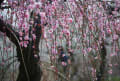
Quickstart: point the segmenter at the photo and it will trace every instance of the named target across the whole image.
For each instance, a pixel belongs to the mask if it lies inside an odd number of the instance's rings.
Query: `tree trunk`
[[[17,80],[18,81],[40,81],[41,80],[42,72],[40,68],[40,65],[38,64],[39,58],[39,56],[37,56],[37,57],[33,55],[35,55],[34,52],[33,54],[34,50],[35,49],[29,50],[29,48],[22,48],[23,54],[23,58],[22,55],[18,56],[20,62],[19,73]],[[19,50],[17,52],[19,55]],[[37,55],[39,54],[36,54]]]
[[[39,56],[39,45],[40,39],[42,32],[40,24],[40,17],[41,16],[37,15],[38,16],[37,20],[35,17],[34,22],[38,24],[34,24],[34,25],[32,28],[31,26],[29,32],[33,31],[32,30],[33,27],[34,29],[34,30],[32,34],[35,34],[36,38],[37,39],[33,39],[33,38],[31,34],[32,33],[28,33],[31,35],[28,37],[32,38],[32,40],[28,40],[29,42],[28,46],[26,48],[22,47],[21,49],[22,49],[22,54],[20,54],[19,55],[20,51],[18,48],[17,51],[17,55],[19,62],[20,60],[19,74],[17,80],[18,81],[39,81],[41,80],[42,72],[39,64],[38,63],[40,59]]]
[[[106,58],[107,54],[106,50],[105,45],[103,42],[101,45],[101,51],[100,49],[101,55],[101,61],[100,65],[99,70],[98,69],[96,76],[97,74],[97,81],[104,81],[104,77],[103,79],[105,70]]]
[[[29,41],[29,43],[27,47],[25,48],[20,46],[19,44],[20,40],[19,42],[19,36],[18,32],[16,32],[13,30],[11,25],[7,24],[1,19],[0,20],[0,32],[5,33],[8,38],[9,38],[11,42],[15,44],[17,49],[16,48],[17,52],[17,56],[18,60],[20,63],[19,69],[19,73],[17,79],[17,81],[40,81],[41,79],[42,73],[39,63],[38,65],[39,57],[39,43],[41,35],[41,29],[40,25],[39,25],[40,23],[40,19],[38,23],[37,21],[38,26],[37,24],[34,28],[35,28],[35,31],[33,32],[36,36],[36,39],[31,41]],[[34,49],[33,47],[34,45]]]

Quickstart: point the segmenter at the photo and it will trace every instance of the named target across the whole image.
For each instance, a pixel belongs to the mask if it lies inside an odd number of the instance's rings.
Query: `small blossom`
[[[31,24],[34,24],[34,21],[32,20],[31,19],[29,23]]]
[[[25,49],[27,46],[27,44],[24,44]]]
[[[61,56],[64,57],[66,55],[64,54]]]
[[[33,45],[32,48],[35,48],[35,45]]]
[[[112,69],[111,69],[107,72],[110,74],[112,74]]]
[[[91,47],[86,50],[89,52],[91,52],[92,48]]]
[[[28,41],[24,41],[23,43],[25,48],[27,47]]]
[[[23,36],[23,32],[20,31],[19,34],[21,36]]]
[[[55,68],[55,66],[53,65],[51,65],[51,68]]]
[[[56,51],[53,47],[52,49],[52,54],[57,54],[57,49]]]
[[[113,36],[113,40],[117,40],[119,38],[118,35],[114,34]]]
[[[30,0],[30,2],[33,6],[35,4],[35,0]]]
[[[118,66],[117,62],[116,64],[115,62],[114,66]]]
[[[44,32],[43,35],[44,38],[47,38],[46,32]]]
[[[50,33],[53,33],[53,29],[51,29],[47,31]]]
[[[96,59],[98,59],[97,55],[95,58]]]
[[[38,55],[36,54],[33,55],[35,56],[33,57],[38,58]]]
[[[65,66],[68,64],[65,62],[61,62],[62,65]]]
[[[91,68],[92,72],[92,76],[95,77],[96,77],[96,69],[95,68]]]
[[[30,5],[29,4],[28,9],[34,9],[36,7],[34,5]]]
[[[22,40],[22,37],[18,38],[21,40]]]
[[[45,17],[45,15],[46,17],[45,12],[40,12],[40,16],[43,17]]]
[[[33,40],[37,39],[36,38],[36,35],[34,34],[32,34]]]
[[[35,8],[40,8],[42,5],[42,3],[40,2],[36,2],[35,4]]]
[[[21,45],[19,46],[23,46],[23,42],[18,43]]]
[[[117,55],[116,53],[111,53],[110,55],[111,57]]]
[[[112,67],[112,64],[109,64],[110,67]]]
[[[52,60],[55,60],[57,58],[54,56],[52,56]]]
[[[107,33],[110,34],[112,34],[112,31],[109,29],[107,29]]]
[[[65,35],[70,36],[70,31],[66,29],[64,29],[63,32]]]
[[[68,46],[69,46],[73,45],[71,43],[71,41],[67,41]]]
[[[52,26],[52,28],[54,31],[57,27],[58,26]]]
[[[24,38],[25,40],[29,40],[29,36],[27,34]]]
[[[83,49],[82,52],[84,55],[85,57],[87,53],[85,52],[87,51]]]
[[[30,16],[28,11],[27,11],[24,16],[25,18],[29,18]]]
[[[117,12],[116,11],[112,11],[113,14],[117,14]]]
[[[70,23],[74,22],[73,21],[73,19],[71,18],[67,18],[67,22]]]
[[[56,9],[55,5],[52,5],[52,9],[55,10]]]

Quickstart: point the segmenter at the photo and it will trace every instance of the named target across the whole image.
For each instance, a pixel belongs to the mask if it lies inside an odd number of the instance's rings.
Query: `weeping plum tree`
[[[40,16],[38,14],[32,13],[31,12],[31,16],[32,22],[31,20],[32,25],[30,26],[28,30],[21,30],[22,34],[19,32],[15,30],[13,30],[13,26],[10,24],[9,24],[6,22],[1,18],[0,19],[0,32],[4,33],[10,40],[10,41],[16,45],[17,56],[18,60],[20,63],[19,69],[19,73],[17,79],[17,81],[40,81],[42,74],[42,72],[40,66],[38,65],[39,59],[39,46],[40,38],[42,33],[41,28]],[[26,35],[31,38],[31,40],[27,39],[27,36],[26,39],[23,39],[25,35]],[[23,18],[25,17],[24,12],[21,19],[25,20]],[[5,0],[1,0],[0,5],[2,9],[1,3]],[[22,25],[22,21],[21,21],[21,25]],[[16,4],[15,1],[14,3]],[[20,5],[23,6],[25,5]],[[6,9],[5,6],[4,8]],[[11,4],[13,4],[12,2]],[[24,6],[23,8],[25,8]],[[11,7],[12,9],[12,6]]]
[[[42,33],[42,37],[45,39],[46,45],[46,46],[52,58],[49,59],[54,60],[56,59],[55,55],[57,54],[56,47],[59,45],[63,45],[63,42],[66,48],[72,51],[76,51],[80,53],[77,54],[82,54],[83,56],[84,71],[89,72],[90,76],[89,80],[99,81],[103,81],[102,78],[104,77],[104,73],[106,64],[106,58],[107,54],[105,46],[107,37],[111,37],[112,43],[113,44],[111,50],[112,50],[111,55],[113,52],[117,53],[119,48],[120,48],[118,40],[119,39],[120,31],[120,21],[119,23],[120,18],[116,15],[119,13],[119,1],[117,0],[113,1],[118,5],[111,9],[110,5],[107,5],[108,1],[100,0],[46,0],[12,0],[4,1],[5,4],[3,4],[3,0],[0,0],[0,7],[1,11],[0,18],[0,31],[6,34],[7,37],[16,45],[17,55],[18,60],[20,63],[19,69],[19,73],[17,79],[17,81],[40,81],[42,73],[42,72],[38,63],[40,57],[39,56],[39,44],[41,35]],[[89,68],[85,66],[87,64],[86,61],[89,61],[92,71],[88,71]],[[7,15],[6,16],[2,13],[7,13]],[[77,75],[79,73],[73,73]],[[74,77],[74,74],[73,76],[70,77]],[[77,80],[80,81],[81,79]],[[86,74],[85,77],[86,79]]]
[[[26,47],[22,47],[22,49],[19,44],[19,39],[18,41],[19,34],[13,30],[12,29],[10,25],[5,23],[3,20],[0,20],[0,25],[1,23],[0,27],[0,31],[6,34],[7,37],[15,44],[17,49],[16,48],[17,52],[17,56],[18,60],[20,63],[19,70],[19,74],[17,80],[18,81],[34,81],[32,80],[40,81],[40,79],[42,74],[39,64],[38,66],[39,57],[38,53],[39,49],[38,45],[40,38],[41,33],[40,29],[41,30],[39,26],[36,26],[37,30],[38,28],[39,30],[35,32],[37,33],[36,35],[37,37],[37,34],[39,34],[38,37],[39,36],[36,40],[35,42],[38,44],[34,44],[32,39],[32,41],[29,42],[31,42],[29,46],[25,48]],[[32,47],[35,45],[35,48]]]

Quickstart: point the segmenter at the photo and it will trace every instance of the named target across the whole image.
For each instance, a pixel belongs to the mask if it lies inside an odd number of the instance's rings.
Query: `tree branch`
[[[7,24],[1,19],[0,20],[0,32],[5,33],[7,37],[8,37],[11,42],[12,42],[17,46],[19,46],[19,40],[18,42],[19,36],[18,32],[16,32],[13,30],[11,25]]]
[[[1,10],[6,9],[12,8],[10,6],[6,6],[2,7],[0,5],[0,9],[3,9]]]
[[[19,36],[18,32],[16,32],[13,30],[11,25],[7,24],[1,19],[0,20],[0,30],[1,32],[6,34],[6,35],[10,40],[12,42],[16,45],[17,49],[17,52],[20,52],[16,54],[18,55],[18,60],[20,55],[18,54],[21,54],[22,58],[23,66],[25,69],[25,70],[28,80],[29,81],[29,77],[27,69],[24,61],[24,57],[22,51],[22,50],[19,44]]]

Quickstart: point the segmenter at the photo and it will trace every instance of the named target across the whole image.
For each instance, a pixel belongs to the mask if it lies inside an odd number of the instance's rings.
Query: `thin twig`
[[[56,73],[66,81],[70,81],[60,72],[57,72],[54,70],[50,68],[46,68],[46,69],[55,73]]]

